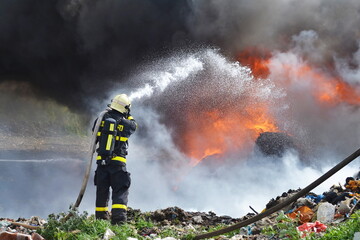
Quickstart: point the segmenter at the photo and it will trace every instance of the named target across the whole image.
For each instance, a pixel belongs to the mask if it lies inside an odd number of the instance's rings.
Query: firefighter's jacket
[[[115,144],[111,160],[108,164],[113,164],[120,165],[126,162],[126,156],[128,153],[128,139],[130,135],[134,133],[137,127],[137,125],[133,117],[129,114],[125,115],[115,110],[110,110],[104,114],[102,121],[97,134],[97,138],[96,142],[99,141],[104,120],[104,119],[111,118],[115,119],[117,123],[117,134],[115,140]],[[97,155],[97,161],[98,165],[102,160],[104,160],[103,156]],[[96,120],[93,127],[93,132],[95,127]],[[97,151],[98,153],[98,148]]]

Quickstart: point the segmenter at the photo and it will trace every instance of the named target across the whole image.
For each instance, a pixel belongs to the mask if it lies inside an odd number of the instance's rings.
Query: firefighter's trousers
[[[101,219],[109,219],[108,206],[109,199],[110,193],[110,186],[112,190],[112,201],[111,218],[111,222],[114,224],[125,222],[127,220],[126,215],[127,206],[129,189],[131,182],[130,173],[127,172],[125,165],[114,165],[111,164],[107,165],[98,165],[98,166],[95,172],[95,177],[94,182],[96,186],[96,209],[95,214],[96,218]]]

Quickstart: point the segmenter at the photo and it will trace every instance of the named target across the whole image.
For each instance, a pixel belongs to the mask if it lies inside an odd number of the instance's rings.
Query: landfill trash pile
[[[169,207],[169,208],[158,210],[148,213],[141,213],[140,210],[130,210],[128,216],[131,221],[132,216],[144,214],[146,218],[161,225],[174,225],[178,223],[185,224],[192,224],[206,226],[214,226],[220,224],[232,224],[237,222],[241,219],[232,218],[228,216],[218,216],[211,211],[207,213],[203,212],[188,212],[178,207]]]
[[[278,223],[281,216],[291,219],[297,224],[297,234],[303,237],[312,232],[317,233],[321,236],[326,230],[328,226],[335,226],[341,222],[346,221],[352,213],[360,209],[360,204],[358,204],[360,188],[360,180],[349,177],[344,185],[334,185],[328,191],[318,195],[314,193],[310,193],[282,209],[282,211],[275,213],[239,230],[237,234],[231,237],[232,240],[249,239],[277,239],[264,233],[264,229],[269,228],[275,228]],[[218,216],[212,212],[189,212],[177,207],[170,207],[165,209],[161,209],[151,212],[141,212],[141,210],[128,208],[128,222],[130,224],[140,217],[146,220],[154,223],[152,227],[144,227],[137,233],[141,236],[153,239],[160,240],[160,233],[171,229],[183,236],[190,232],[197,234],[201,234],[210,229],[218,226],[223,227],[231,225],[252,217],[256,214],[256,210],[240,218],[233,218],[229,216]],[[19,239],[40,240],[45,238],[36,233],[36,227],[46,227],[46,220],[35,217],[28,219],[20,219],[16,220],[0,218],[0,240],[7,239]],[[281,195],[269,201],[263,211],[270,208],[292,196],[302,189],[289,190]],[[115,234],[109,229],[104,235],[103,239],[110,239]],[[230,239],[225,236],[220,236],[215,239]],[[165,240],[171,240],[168,236]]]
[[[297,230],[301,236],[305,237],[309,233],[313,232],[318,233],[324,233],[328,226],[334,226],[348,219],[352,213],[360,209],[358,202],[360,198],[360,181],[353,178],[347,178],[344,186],[338,185],[333,185],[328,191],[321,194],[310,193],[285,207],[281,212],[275,213],[249,226],[241,228],[238,234],[232,237],[233,240],[240,239],[269,239],[271,238],[263,233],[264,228],[273,227],[279,222],[279,214],[295,221],[298,227]],[[257,213],[250,213],[240,218],[232,218],[228,216],[218,216],[212,212],[205,213],[201,212],[187,212],[177,207],[173,207],[149,213],[144,213],[147,218],[152,221],[158,223],[156,229],[147,229],[147,232],[143,232],[144,236],[158,233],[167,226],[177,226],[181,231],[185,231],[190,228],[195,230],[213,227],[221,224],[225,226],[231,225],[252,217]],[[266,205],[264,211],[286,200],[302,189],[292,190],[291,189],[274,199],[271,199]],[[139,211],[135,214],[141,214],[140,210],[131,210],[130,214]],[[221,236],[216,239],[222,239]],[[222,238],[227,240],[227,237]]]
[[[36,229],[45,225],[47,221],[38,217],[32,217],[29,219],[20,218],[16,220],[5,218],[0,218],[0,240],[13,240],[11,239],[18,240],[44,240],[44,238],[36,232]]]

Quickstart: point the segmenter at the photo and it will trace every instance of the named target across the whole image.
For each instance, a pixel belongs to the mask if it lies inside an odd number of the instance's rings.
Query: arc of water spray
[[[136,99],[140,99],[144,97],[149,97],[153,95],[157,91],[163,92],[170,84],[186,79],[190,76],[204,69],[203,63],[200,58],[194,55],[191,55],[186,58],[182,60],[173,62],[175,63],[171,65],[170,69],[158,72],[150,72],[147,77],[151,83],[147,83],[142,87],[130,93],[129,98],[132,101]]]

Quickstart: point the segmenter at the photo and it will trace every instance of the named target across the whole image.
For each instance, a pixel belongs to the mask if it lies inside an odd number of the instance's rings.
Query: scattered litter
[[[31,235],[19,233],[1,232],[0,235],[0,240],[46,240],[43,237],[36,233],[31,234]]]
[[[11,223],[7,221],[0,221],[0,232],[6,230],[6,229]]]
[[[360,240],[360,232],[355,232],[353,240]]]
[[[303,237],[304,237],[308,234],[306,233],[316,232],[314,233],[325,232],[327,228],[327,226],[326,225],[318,221],[317,221],[313,223],[305,223],[301,225],[298,227],[297,228],[298,231],[303,232],[302,238]]]
[[[203,221],[202,217],[200,216],[194,216],[193,219],[194,223],[201,224]]]
[[[335,205],[332,204],[327,202],[323,202],[321,203],[320,203],[318,208],[317,215],[317,220],[321,222],[328,223],[332,222],[334,220],[335,210]]]
[[[115,236],[115,233],[108,228],[107,228],[104,235],[103,240],[108,240]]]
[[[317,203],[316,204],[320,202],[321,200],[325,198],[326,197],[322,194],[316,196],[312,195],[308,195],[305,197],[315,202],[313,203]]]
[[[350,206],[351,202],[354,199],[350,198],[346,198],[345,200],[341,201],[337,210],[337,212],[343,215],[348,214],[351,210]]]
[[[293,219],[299,217],[300,223],[304,223],[309,222],[311,221],[314,214],[313,210],[307,206],[303,206],[298,208],[291,213],[288,214],[289,217]]]

